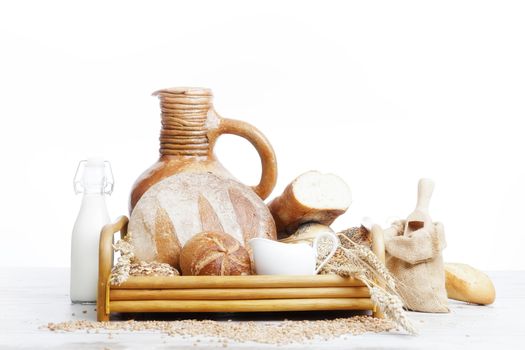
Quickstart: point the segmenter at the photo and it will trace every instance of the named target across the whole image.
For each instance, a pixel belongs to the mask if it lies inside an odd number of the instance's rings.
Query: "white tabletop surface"
[[[174,337],[153,332],[104,332],[87,334],[84,330],[71,333],[52,332],[40,327],[50,322],[60,322],[75,319],[96,320],[95,305],[72,305],[69,300],[68,291],[68,269],[37,268],[0,268],[0,349],[132,349],[217,348],[219,344],[216,339],[202,337],[197,344],[195,338]],[[417,337],[396,333],[367,334],[312,343],[275,346],[252,343],[229,343],[228,348],[311,348],[404,349],[429,348],[464,349],[468,348],[479,349],[523,349],[525,341],[525,322],[523,316],[525,309],[525,272],[494,272],[490,274],[496,286],[498,300],[491,306],[477,306],[451,301],[451,314],[439,314],[408,313],[421,332]],[[214,316],[218,319],[236,318],[240,319],[275,320],[289,316],[293,318],[293,314],[268,316],[251,314],[242,316],[228,314]],[[324,313],[311,313],[304,316],[310,318],[322,318]]]

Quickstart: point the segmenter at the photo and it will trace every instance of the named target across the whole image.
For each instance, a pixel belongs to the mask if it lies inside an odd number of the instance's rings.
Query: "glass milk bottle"
[[[83,198],[80,210],[73,228],[71,244],[71,263],[70,298],[73,303],[91,303],[96,302],[98,277],[98,261],[99,239],[102,227],[110,222],[109,216],[105,201],[105,194],[111,194],[113,187],[113,178],[110,163],[98,158],[91,158],[80,162],[78,166],[74,181],[75,193],[83,193]]]

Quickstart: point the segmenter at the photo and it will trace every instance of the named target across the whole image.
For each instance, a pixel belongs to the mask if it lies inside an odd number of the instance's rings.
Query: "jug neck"
[[[210,148],[210,143],[208,137],[208,125],[209,112],[213,111],[212,100],[213,96],[211,90],[203,88],[170,88],[158,91],[153,94],[160,98],[161,114],[160,151],[161,158],[177,157],[181,156],[192,157],[209,157],[211,153]]]

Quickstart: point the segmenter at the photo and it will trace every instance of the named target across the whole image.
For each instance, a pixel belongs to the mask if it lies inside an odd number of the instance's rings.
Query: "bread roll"
[[[235,239],[231,235],[220,232],[204,232],[196,235],[186,243],[182,249],[180,257],[180,266],[183,275],[249,275],[251,271],[250,257],[246,249]]]
[[[495,288],[492,282],[488,276],[482,272],[466,264],[452,263],[445,263],[446,283],[446,287],[448,298],[477,304],[485,305],[492,304],[495,299]]]

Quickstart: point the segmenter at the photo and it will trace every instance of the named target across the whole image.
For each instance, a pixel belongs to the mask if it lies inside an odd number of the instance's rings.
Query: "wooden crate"
[[[99,273],[97,305],[97,320],[108,321],[111,312],[242,312],[287,311],[342,310],[372,310],[375,317],[382,317],[371,301],[368,288],[358,279],[329,275],[297,276],[275,276],[263,275],[241,276],[175,276],[171,277],[151,276],[133,276],[120,285],[110,285],[109,280],[113,257],[112,241],[115,233],[120,232],[122,237],[126,236],[128,220],[124,215],[114,223],[105,226],[101,233],[99,251]],[[384,262],[384,249],[382,232],[373,231],[373,251]]]

